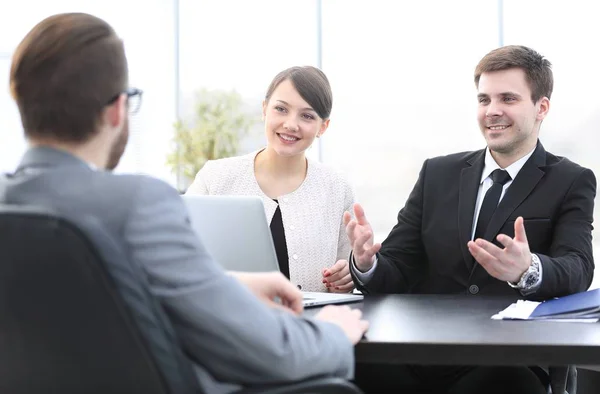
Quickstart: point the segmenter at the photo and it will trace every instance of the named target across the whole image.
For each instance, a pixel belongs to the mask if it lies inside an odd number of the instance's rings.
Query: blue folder
[[[551,319],[563,318],[567,319],[572,318],[600,318],[600,289],[596,289],[590,291],[582,292],[542,302],[534,310],[530,316],[530,319],[536,319],[553,318]]]

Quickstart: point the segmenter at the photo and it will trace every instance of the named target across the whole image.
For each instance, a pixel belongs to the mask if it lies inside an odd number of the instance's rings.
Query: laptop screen
[[[188,209],[192,227],[198,235],[205,247],[215,260],[227,270],[232,271],[257,272],[279,271],[279,269],[272,238],[266,218],[262,201],[260,197],[250,196],[192,196],[184,195],[183,197]]]

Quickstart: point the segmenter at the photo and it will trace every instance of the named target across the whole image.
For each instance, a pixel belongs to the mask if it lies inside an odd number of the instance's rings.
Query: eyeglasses
[[[124,91],[117,94],[108,101],[106,105],[109,105],[115,102],[119,98],[121,94],[127,94],[127,100],[130,113],[134,114],[137,113],[140,108],[141,104],[143,91],[137,88],[129,88]]]

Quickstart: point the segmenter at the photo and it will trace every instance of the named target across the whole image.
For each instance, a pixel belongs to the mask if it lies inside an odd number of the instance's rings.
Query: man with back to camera
[[[176,191],[161,181],[145,176],[112,174],[124,151],[128,137],[128,112],[137,110],[133,100],[140,99],[141,91],[128,87],[128,70],[123,43],[104,20],[82,13],[52,15],[34,27],[18,46],[13,56],[10,74],[10,88],[18,107],[29,148],[14,174],[0,177],[0,202],[8,204],[28,204],[51,208],[83,227],[90,221],[100,225],[129,259],[120,264],[132,264],[141,267],[153,295],[157,298],[171,322],[185,353],[192,363],[203,391],[209,393],[231,392],[242,386],[282,383],[327,375],[352,378],[354,366],[353,346],[369,326],[361,317],[360,311],[344,307],[327,306],[313,319],[294,316],[302,311],[302,294],[279,273],[257,274],[228,274],[209,256],[191,228],[184,204]],[[275,296],[282,300],[281,304],[273,303]]]
[[[544,300],[587,290],[591,283],[594,270],[592,251],[592,227],[596,180],[592,171],[546,151],[538,139],[540,127],[550,108],[553,79],[550,62],[532,49],[522,46],[506,46],[492,51],[482,58],[475,70],[475,82],[478,92],[478,123],[487,144],[487,149],[433,158],[425,161],[416,184],[398,218],[398,222],[382,244],[374,244],[372,229],[361,206],[354,205],[355,220],[346,212],[344,219],[352,247],[350,271],[357,287],[365,293],[468,294],[474,297],[481,295],[507,295],[534,300]],[[399,391],[419,387],[423,392],[460,393],[546,393],[548,375],[539,367],[440,367],[410,366],[397,368],[358,364],[357,383],[368,392],[380,392],[394,388]]]

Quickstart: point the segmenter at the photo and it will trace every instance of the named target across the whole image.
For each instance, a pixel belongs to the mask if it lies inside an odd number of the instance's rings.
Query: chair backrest
[[[95,241],[104,237],[101,230],[90,237],[90,230],[41,208],[0,205],[0,393],[138,393],[153,394],[198,392],[197,382],[193,381],[189,364],[176,344],[172,330],[160,307],[127,264],[107,260],[98,251],[99,246]]]

